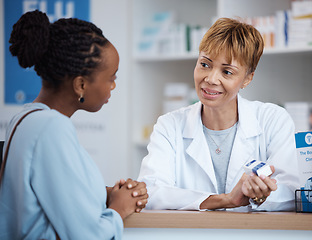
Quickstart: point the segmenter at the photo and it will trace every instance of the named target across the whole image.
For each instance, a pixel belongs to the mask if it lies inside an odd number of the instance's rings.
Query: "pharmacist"
[[[194,79],[196,91],[200,101],[190,106],[166,114],[160,117],[155,125],[148,147],[148,154],[143,160],[139,176],[139,181],[144,181],[147,185],[149,196],[147,209],[173,209],[186,210],[215,209],[269,211],[293,211],[295,207],[294,199],[295,189],[299,187],[298,168],[294,135],[294,124],[288,113],[282,108],[274,104],[255,101],[249,101],[241,97],[238,92],[249,85],[253,78],[257,64],[263,52],[263,40],[259,32],[253,27],[233,19],[223,18],[216,21],[203,38],[199,48],[200,52],[194,71]],[[259,160],[271,165],[272,174],[268,176],[244,173],[243,165],[252,159]]]

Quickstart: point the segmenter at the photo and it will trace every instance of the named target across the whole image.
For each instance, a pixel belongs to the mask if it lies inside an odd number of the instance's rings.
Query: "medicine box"
[[[270,167],[267,163],[257,160],[252,160],[248,162],[243,166],[243,167],[247,175],[248,174],[252,173],[252,172],[258,176],[263,175],[268,176],[272,174],[271,168]]]

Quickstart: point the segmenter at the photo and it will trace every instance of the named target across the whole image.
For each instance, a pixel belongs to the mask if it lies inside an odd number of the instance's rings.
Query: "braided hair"
[[[41,77],[44,82],[55,88],[59,87],[65,79],[90,75],[94,69],[98,66],[101,52],[99,46],[104,46],[110,42],[103,36],[102,31],[93,24],[76,18],[60,19],[51,24],[46,14],[36,10],[34,11],[25,13],[14,25],[9,42],[11,45],[9,49],[12,55],[17,57],[21,67],[26,68],[34,66],[37,75]]]

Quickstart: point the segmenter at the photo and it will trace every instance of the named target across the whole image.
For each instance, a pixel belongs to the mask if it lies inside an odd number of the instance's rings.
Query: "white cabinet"
[[[196,53],[172,55],[158,55],[152,54],[145,56],[137,55],[135,49],[131,54],[131,69],[130,73],[131,85],[131,133],[133,146],[131,145],[134,176],[138,173],[141,160],[146,153],[146,141],[143,137],[144,128],[152,127],[158,116],[162,114],[163,89],[166,82],[182,82],[187,83],[193,88],[193,72],[197,57]],[[245,89],[241,91],[241,95],[251,100],[257,100],[276,103],[282,105],[288,101],[312,101],[312,81],[310,72],[312,64],[312,46],[303,48],[266,49],[258,65],[253,82]],[[208,0],[132,0],[132,43],[134,50],[142,27],[154,12],[170,11],[175,13],[177,21],[193,25],[211,26],[213,20],[217,17],[246,17],[274,15],[277,10],[286,10],[291,8],[291,0]]]

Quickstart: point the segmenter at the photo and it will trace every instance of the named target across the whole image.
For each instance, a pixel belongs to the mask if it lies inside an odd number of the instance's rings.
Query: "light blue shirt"
[[[49,109],[45,104],[33,103],[25,106],[23,111],[12,119],[7,132],[6,141],[18,119],[31,109],[40,108],[45,110],[32,113],[25,118],[17,128],[12,140],[7,161],[5,172],[0,191],[0,239],[4,240],[19,239],[55,239],[55,230],[61,239],[89,240],[94,239],[120,239],[123,231],[123,223],[119,213],[106,207],[106,187],[100,172],[94,162],[78,141],[75,128],[69,118],[54,110]]]
[[[226,182],[228,167],[236,133],[237,123],[230,128],[223,130],[217,131],[211,130],[207,128],[203,124],[203,128],[207,143],[210,151],[217,182],[218,190],[218,194],[225,193]],[[221,152],[217,155],[216,151],[217,148],[219,148]]]

